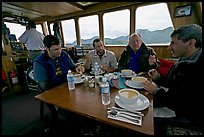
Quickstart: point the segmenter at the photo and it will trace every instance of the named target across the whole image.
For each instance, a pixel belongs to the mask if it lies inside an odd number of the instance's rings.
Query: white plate
[[[74,81],[75,84],[81,83],[85,80],[83,79],[78,80],[80,81]]]
[[[139,98],[136,103],[129,105],[128,103],[128,105],[123,103],[120,99],[120,96],[119,98],[118,93],[115,98],[115,103],[119,106],[123,108],[131,111],[136,111],[134,110],[139,111],[146,109],[149,105],[150,103],[148,98],[141,94],[140,94]]]
[[[139,89],[143,89],[145,87],[141,86],[137,86],[131,83],[134,81],[130,80],[126,80],[125,82],[125,86],[126,85],[132,88]]]
[[[102,70],[102,71],[99,72],[99,75],[104,74],[106,72]],[[96,74],[92,71],[90,71],[90,74]]]

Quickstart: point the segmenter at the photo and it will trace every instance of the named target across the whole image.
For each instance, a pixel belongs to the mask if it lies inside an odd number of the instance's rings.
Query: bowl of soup
[[[138,98],[139,98],[140,93],[136,90],[135,89],[125,88],[126,89],[122,89],[118,91],[118,95],[120,99],[122,102],[122,103],[130,105],[128,104],[131,104],[136,103]]]
[[[141,87],[143,87],[143,82],[147,80],[147,78],[138,76],[136,77],[132,77],[131,80],[134,86]]]
[[[122,75],[125,76],[131,76],[133,72],[133,71],[128,69],[125,69],[121,70]]]

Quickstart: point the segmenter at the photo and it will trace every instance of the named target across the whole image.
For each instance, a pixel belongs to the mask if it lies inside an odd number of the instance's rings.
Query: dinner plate
[[[126,85],[132,88],[139,89],[143,89],[145,87],[141,86],[134,85],[134,81],[130,80],[126,80],[125,82],[125,86]]]
[[[99,72],[99,75],[104,74],[106,72],[102,70],[102,71]],[[91,71],[90,70],[90,74],[95,74],[95,72]]]
[[[83,79],[81,79],[77,81],[74,81],[75,84],[81,83],[85,80]]]
[[[133,111],[137,110],[135,111],[140,111],[146,109],[149,105],[150,103],[148,98],[141,94],[140,95],[138,100],[134,104],[130,104],[129,106],[129,104],[125,104],[121,101],[119,95],[118,97],[118,93],[115,98],[115,103],[119,106],[127,110]]]

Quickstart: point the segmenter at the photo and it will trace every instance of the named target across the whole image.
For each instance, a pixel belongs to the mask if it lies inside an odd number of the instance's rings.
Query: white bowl
[[[74,77],[74,81],[76,82],[81,81],[81,74],[75,74]]]
[[[132,77],[131,80],[133,84],[134,85],[138,87],[139,87],[143,86],[143,82],[147,80],[147,78],[138,76],[136,77]]]
[[[121,70],[122,75],[124,76],[128,76],[132,75],[133,71],[128,69],[123,69],[125,70]]]
[[[124,88],[126,89],[122,89],[118,91],[118,96],[119,96],[121,101],[125,104],[129,105],[137,102],[137,98],[138,99],[140,94],[137,90],[128,88]]]

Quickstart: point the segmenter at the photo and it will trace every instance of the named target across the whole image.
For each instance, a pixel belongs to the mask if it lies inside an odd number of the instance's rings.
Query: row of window
[[[136,21],[135,26],[136,30],[134,31],[141,34],[144,43],[149,44],[169,43],[170,41],[169,37],[171,32],[173,31],[173,26],[168,9],[166,3],[157,4],[139,7],[135,12],[135,17]],[[127,45],[130,32],[130,11],[131,10],[127,9],[117,11],[105,13],[103,16],[104,31],[105,45]],[[94,38],[99,37],[99,26],[98,15],[93,15],[79,18],[80,35],[81,39],[81,45],[91,45]],[[68,19],[70,20],[65,20],[61,22],[64,36],[65,45],[77,45],[76,38],[76,32],[74,19]],[[26,26],[20,26],[20,25],[13,27],[14,24],[10,23],[5,23],[10,29],[11,33],[16,34],[17,38],[24,32]],[[159,39],[155,39],[153,36],[158,34],[158,32],[161,36],[164,32],[167,38],[163,38],[164,40]],[[50,26],[52,35],[54,34],[53,27],[53,22]],[[40,25],[37,25],[37,30],[42,32],[42,29]]]

